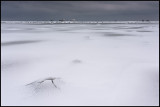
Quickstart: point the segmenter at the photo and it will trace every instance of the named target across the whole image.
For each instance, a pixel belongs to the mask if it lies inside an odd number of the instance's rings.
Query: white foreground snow
[[[159,24],[52,24],[16,24],[3,23],[1,26],[1,92],[1,101],[2,105],[53,105],[144,105],[159,105]],[[27,84],[49,77],[57,77],[61,79],[54,80],[57,88],[50,81],[46,81],[39,85],[39,84],[28,86]]]

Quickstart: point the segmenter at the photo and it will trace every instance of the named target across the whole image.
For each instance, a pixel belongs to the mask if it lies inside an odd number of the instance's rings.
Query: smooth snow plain
[[[144,106],[151,105],[149,106],[159,105],[159,24],[84,24],[30,24],[2,23],[1,26],[1,105],[15,105],[23,105],[27,106],[31,105],[35,106],[39,105],[44,106],[54,106],[58,105],[65,106],[69,105],[88,106],[107,106],[126,105],[133,106],[137,105]],[[58,89],[49,81],[46,81],[41,84],[27,85],[28,84],[49,77],[59,77],[54,81]]]

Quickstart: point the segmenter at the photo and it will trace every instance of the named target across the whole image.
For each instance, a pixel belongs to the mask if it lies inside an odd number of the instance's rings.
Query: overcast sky
[[[159,20],[159,1],[73,1],[24,1],[2,1],[1,4],[1,20],[20,20],[18,21],[27,20],[31,20],[33,21],[40,20],[44,21],[53,19],[54,20],[65,19],[69,20],[71,19],[91,21],[95,20],[96,21],[124,20],[143,20],[141,19],[150,20]]]

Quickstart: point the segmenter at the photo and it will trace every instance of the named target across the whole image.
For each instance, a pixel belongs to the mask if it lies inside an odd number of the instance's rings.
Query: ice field
[[[1,105],[42,105],[40,106],[49,105],[86,105],[90,106],[97,105],[132,105],[149,106],[159,105],[159,23],[125,23],[117,24],[119,23],[105,24],[68,24],[20,23],[2,23],[1,26]],[[50,77],[57,77],[54,81],[56,88],[49,79],[41,83],[44,79]]]

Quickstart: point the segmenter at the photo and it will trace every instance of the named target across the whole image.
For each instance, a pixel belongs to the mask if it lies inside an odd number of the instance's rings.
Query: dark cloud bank
[[[141,19],[148,20],[159,20],[159,1],[2,1],[1,4],[1,20],[8,20],[23,21],[21,20],[41,21],[39,20],[45,21],[53,19],[54,20],[65,19],[69,19],[67,20],[73,19],[85,21],[100,21],[121,20],[121,21],[128,20],[143,20]]]

